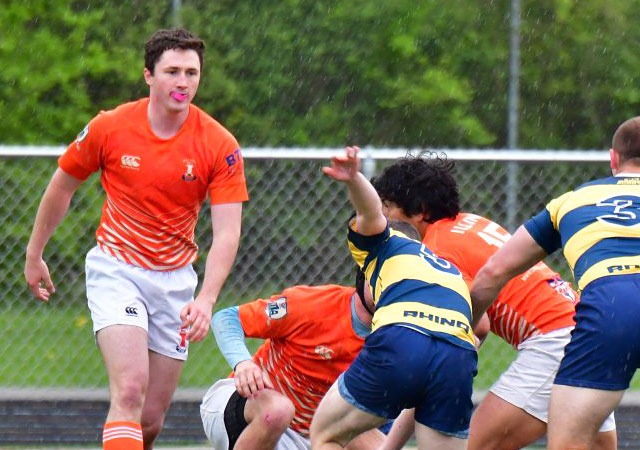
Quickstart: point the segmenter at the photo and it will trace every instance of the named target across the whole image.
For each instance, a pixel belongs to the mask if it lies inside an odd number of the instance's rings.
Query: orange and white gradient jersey
[[[295,405],[295,414],[290,428],[308,438],[311,420],[320,401],[337,377],[348,368],[364,344],[364,339],[356,334],[352,325],[351,298],[356,289],[335,285],[318,286],[297,286],[286,289],[280,294],[267,299],[261,299],[239,306],[240,321],[246,336],[267,339],[252,358],[268,375],[276,390],[287,396]]]
[[[105,252],[124,262],[147,269],[163,271],[177,269],[196,260],[198,247],[194,241],[194,231],[199,211],[208,194],[211,204],[243,202],[248,199],[242,159],[237,141],[224,127],[194,105],[190,105],[188,118],[174,137],[162,140],[152,132],[147,116],[148,97],[101,113],[93,119],[59,159],[58,163],[63,172],[83,181],[93,172],[101,170],[101,182],[106,194],[100,224],[96,232],[97,244]]]
[[[578,296],[564,280],[541,261],[527,271],[509,281],[500,292],[497,299],[487,311],[491,327],[491,331],[516,348],[525,340],[535,335],[574,325],[575,304]],[[428,226],[423,242],[429,248],[438,255],[448,260],[458,267],[469,287],[480,269],[495,252],[510,238],[510,234],[496,223],[477,215],[460,212],[454,219],[443,219]]]

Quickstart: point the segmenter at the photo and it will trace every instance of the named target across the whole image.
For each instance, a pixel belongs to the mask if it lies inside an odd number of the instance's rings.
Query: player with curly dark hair
[[[468,449],[490,448],[511,449],[523,448],[541,437],[546,433],[551,385],[574,325],[576,294],[559,275],[541,262],[526,272],[508,282],[489,309],[482,325],[474,331],[480,338],[488,332],[487,321],[491,331],[518,350],[518,355],[509,368],[492,387],[475,412],[471,420]],[[510,234],[499,225],[481,216],[460,211],[459,191],[454,175],[455,163],[441,154],[425,153],[420,155],[402,157],[371,181],[383,202],[386,215],[391,219],[404,220],[414,225],[418,230],[426,247],[458,267],[469,286],[485,262],[509,239]],[[408,424],[412,414],[407,410],[396,422],[384,449],[399,448],[397,443],[407,439],[412,429]],[[600,429],[597,449],[612,449],[616,447],[615,422],[611,414]]]
[[[429,213],[425,219],[429,224],[445,218],[454,218],[460,211],[458,186],[453,176],[455,163],[435,153],[430,152],[417,156],[406,156],[384,170],[383,175],[373,178],[372,182],[382,199],[402,207],[405,214],[410,217],[419,214]]]

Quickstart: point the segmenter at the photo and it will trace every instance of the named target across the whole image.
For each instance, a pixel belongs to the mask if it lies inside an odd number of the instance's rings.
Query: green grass
[[[29,311],[16,312],[9,310],[0,310],[0,327],[5,337],[0,353],[0,386],[29,387],[107,387],[107,380],[101,357],[94,339],[89,311],[83,306],[73,310],[53,308],[49,306],[34,303]],[[210,385],[214,380],[228,375],[229,368],[219,352],[211,334],[202,342],[191,344],[189,359],[185,365],[181,379],[181,385],[185,387],[202,387]],[[250,347],[255,348],[259,342],[251,342]]]
[[[0,386],[27,387],[106,387],[107,381],[101,358],[93,337],[89,311],[84,305],[73,308],[57,308],[50,305],[32,303],[28,310],[16,312],[10,309],[0,310],[0,328],[5,338],[0,349]],[[220,353],[210,332],[205,341],[191,344],[189,358],[185,365],[180,383],[181,387],[207,387],[216,380],[229,374],[230,370]],[[515,350],[493,335],[489,335],[479,354],[479,371],[475,381],[475,389],[487,389],[508,366],[515,355]],[[248,342],[252,352],[262,341],[252,339]],[[640,388],[640,381],[636,375],[632,383],[632,389]]]

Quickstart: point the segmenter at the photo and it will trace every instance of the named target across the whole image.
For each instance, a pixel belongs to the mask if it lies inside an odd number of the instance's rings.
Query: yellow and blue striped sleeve
[[[387,226],[384,231],[378,234],[367,236],[360,234],[349,226],[348,233],[348,238],[349,248],[356,263],[361,269],[365,270],[369,262],[374,259],[380,246],[390,237],[390,228]]]
[[[568,198],[572,192],[568,192],[549,202],[545,208],[538,214],[527,221],[524,225],[525,228],[536,242],[544,249],[547,254],[550,254],[562,247],[562,242],[561,235],[559,231],[559,224],[562,214],[562,208]]]
[[[544,249],[547,254],[551,254],[552,253],[561,247],[561,238],[559,233],[553,226],[550,213],[546,208],[538,214],[527,221],[524,225],[525,228],[540,247]]]

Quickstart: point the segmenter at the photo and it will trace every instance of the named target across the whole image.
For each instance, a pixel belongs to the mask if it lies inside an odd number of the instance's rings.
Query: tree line
[[[506,137],[510,0],[362,0],[340,1],[284,0],[280,1],[182,0],[181,23],[204,39],[207,45],[203,75],[196,103],[227,126],[245,146],[340,146],[348,142],[383,147],[505,147]],[[32,0],[25,2],[10,0],[0,11],[0,142],[18,144],[62,144],[71,141],[97,111],[146,94],[142,75],[144,42],[155,29],[171,27],[173,16],[171,1]],[[523,148],[607,148],[612,131],[623,120],[638,113],[640,55],[632,45],[640,38],[640,10],[627,0],[522,0],[520,106],[519,146]]]

